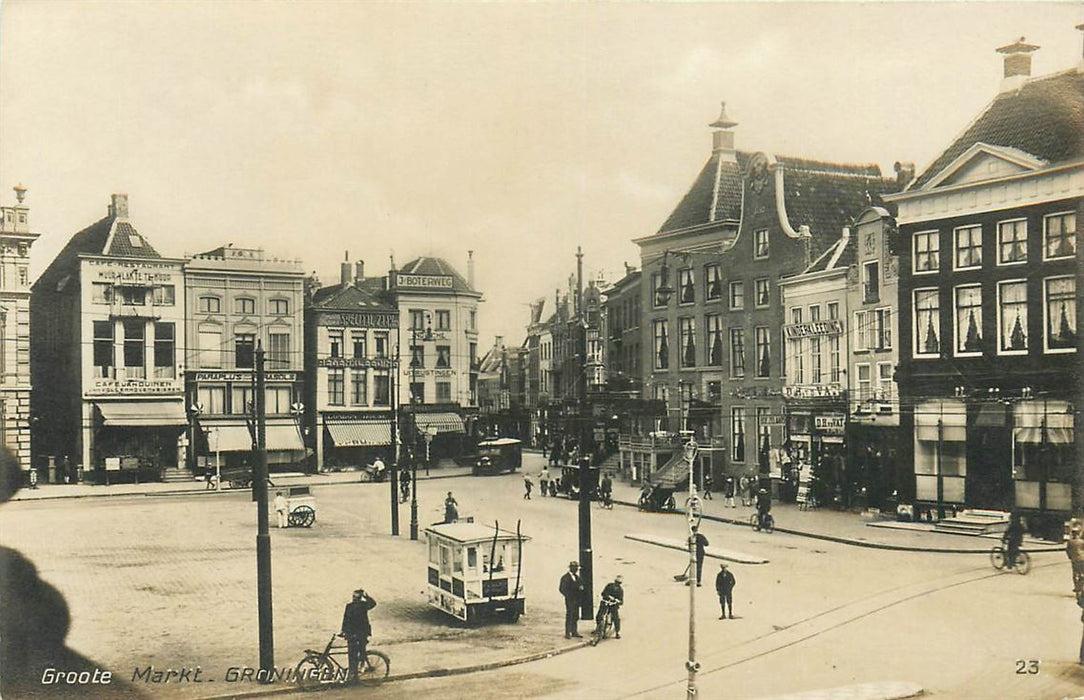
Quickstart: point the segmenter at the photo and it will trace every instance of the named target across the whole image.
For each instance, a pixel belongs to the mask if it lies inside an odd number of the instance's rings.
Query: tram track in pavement
[[[992,571],[988,565],[929,581],[906,584],[870,594],[814,614],[788,625],[714,652],[709,652],[700,656],[701,669],[697,674],[702,677],[725,671],[808,641],[824,634],[872,616],[893,607],[924,597],[965,585],[1000,576],[1013,574],[1002,571]],[[624,697],[641,697],[687,683],[687,677],[683,676],[629,694]],[[1064,562],[1051,562],[1032,566],[1031,572],[1064,565]]]

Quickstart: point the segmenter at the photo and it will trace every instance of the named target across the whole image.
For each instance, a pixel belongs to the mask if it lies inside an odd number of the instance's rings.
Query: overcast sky
[[[480,320],[483,345],[496,333],[517,344],[523,338],[529,300],[552,296],[575,269],[575,248],[583,245],[587,272],[617,279],[624,261],[639,263],[632,239],[656,232],[711,153],[710,124],[725,98],[739,148],[846,162],[875,162],[889,175],[895,160],[929,163],[997,92],[1002,58],[993,50],[1022,36],[1043,48],[1035,55],[1033,75],[1071,68],[1081,61],[1081,4],[672,4],[415,4],[223,2],[79,2],[0,0],[0,204],[14,204],[13,185],[26,184],[33,230],[43,234],[33,249],[33,275],[40,273],[74,232],[104,216],[111,192],[127,192],[133,224],[165,255],[180,256],[231,243],[294,258],[332,283],[345,250],[366,261],[369,274],[386,273],[391,253],[399,264],[424,253],[442,256],[466,273],[467,249],[475,250],[478,286],[486,296]]]

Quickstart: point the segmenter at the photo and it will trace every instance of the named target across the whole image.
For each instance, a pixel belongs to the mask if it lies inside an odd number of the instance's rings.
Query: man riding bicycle
[[[613,582],[606,584],[601,593],[601,600],[596,617],[598,634],[602,634],[604,618],[608,611],[613,623],[616,639],[620,639],[620,624],[619,608],[623,601],[622,575],[617,575]]]
[[[758,492],[756,500],[756,506],[757,510],[758,522],[762,528],[766,527],[767,519],[771,509],[771,497],[767,489],[761,488]]]
[[[1010,517],[1010,522],[1002,538],[1002,542],[1005,549],[1005,564],[1008,569],[1014,568],[1022,543],[1025,531],[1021,519],[1019,512],[1013,511]]]

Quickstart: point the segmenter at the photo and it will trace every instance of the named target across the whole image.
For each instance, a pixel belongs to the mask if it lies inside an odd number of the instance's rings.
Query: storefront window
[[[1074,417],[1067,403],[1062,401],[1032,401],[1016,404],[1013,416],[1013,477],[1018,480],[1071,483],[1075,466],[1074,449]]]
[[[921,500],[937,500],[938,476],[940,472],[943,500],[950,502],[964,502],[964,483],[967,472],[966,431],[967,418],[965,405],[959,401],[933,401],[916,405],[914,412],[914,432],[915,448],[914,468],[916,476],[916,496]]]

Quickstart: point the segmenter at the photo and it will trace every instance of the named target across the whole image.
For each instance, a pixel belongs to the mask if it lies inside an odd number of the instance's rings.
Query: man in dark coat
[[[621,626],[619,609],[623,602],[623,598],[624,594],[622,585],[623,581],[623,575],[617,575],[613,582],[606,584],[601,593],[601,600],[596,618],[597,623],[601,624],[603,617],[609,610],[613,623],[616,640],[621,638],[620,632]],[[610,600],[617,601],[613,603],[606,602]]]
[[[693,526],[692,530],[693,534],[692,537],[695,542],[696,572],[697,586],[701,586],[701,582],[703,570],[703,563],[705,556],[705,549],[709,542],[706,537],[699,532],[697,526]]]
[[[732,600],[732,592],[736,582],[733,574],[729,570],[726,564],[722,563],[720,566],[720,570],[717,575],[715,584],[721,607],[721,615],[719,619],[725,619],[727,616],[727,610],[729,606],[729,617],[734,620]]]
[[[569,564],[569,571],[564,574],[560,580],[559,590],[565,601],[566,614],[565,621],[565,639],[582,637],[577,630],[577,625],[582,597],[584,593],[584,583],[579,574],[579,563],[572,560]]]
[[[367,595],[363,589],[354,590],[352,601],[345,606],[341,630],[342,636],[346,638],[348,646],[348,680],[357,680],[358,665],[365,660],[367,643],[371,633],[371,627],[367,612],[376,606],[376,601]]]

